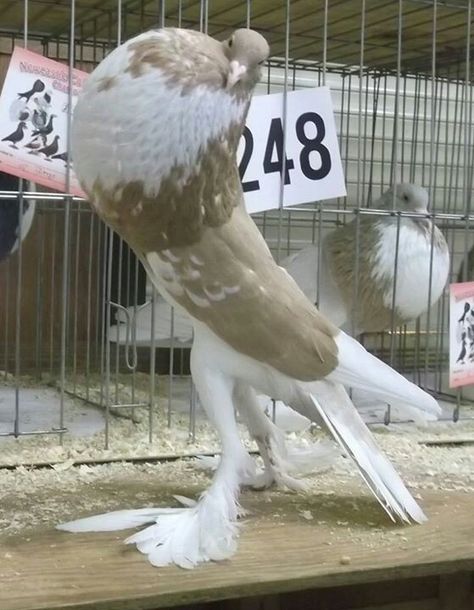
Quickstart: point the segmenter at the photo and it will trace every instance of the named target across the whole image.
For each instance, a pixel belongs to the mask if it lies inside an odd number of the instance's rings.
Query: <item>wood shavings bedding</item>
[[[50,527],[59,522],[84,515],[127,507],[160,506],[175,505],[173,494],[195,497],[207,486],[209,475],[197,469],[191,459],[149,464],[116,463],[91,467],[85,464],[75,468],[69,464],[63,469],[31,469],[20,467],[13,470],[0,470],[0,528],[3,534],[24,533],[40,527]],[[456,424],[439,423],[422,429],[406,424],[402,432],[396,425],[397,433],[391,435],[386,429],[374,431],[377,441],[393,462],[417,498],[421,499],[425,490],[474,492],[474,445],[448,446],[428,446],[421,443],[424,438],[443,437],[455,438],[460,435],[474,435],[474,422],[463,422]],[[338,512],[337,522],[350,523],[364,512],[364,519],[377,522],[381,519],[378,508],[350,461],[340,457],[329,472],[308,476],[309,489],[306,495],[289,494],[276,490],[259,492],[266,502],[276,502],[283,494],[302,520],[308,520],[309,514],[317,524],[325,524],[321,516],[327,510]],[[246,491],[242,499],[244,505],[254,492]],[[387,540],[400,535],[389,531]],[[370,513],[366,514],[366,505],[370,505]],[[378,528],[371,533],[377,537]]]
[[[208,485],[208,474],[197,469],[189,459],[171,462],[134,464],[123,462],[97,466],[84,465],[74,466],[77,462],[92,460],[211,452],[218,450],[217,436],[200,412],[196,419],[196,442],[189,442],[189,380],[175,379],[172,427],[167,427],[168,383],[158,377],[153,415],[153,442],[149,444],[148,409],[135,409],[135,420],[112,417],[110,421],[110,449],[104,449],[104,436],[102,431],[87,437],[64,435],[62,447],[58,443],[58,436],[41,436],[0,439],[0,465],[28,464],[50,462],[55,467],[40,470],[22,466],[10,470],[0,469],[0,531],[6,535],[43,527],[51,527],[58,522],[88,514],[117,509],[154,505],[163,506],[174,505],[173,494],[196,496]],[[470,493],[474,492],[474,444],[446,445],[447,441],[474,437],[474,419],[457,422],[438,422],[423,428],[410,424],[375,425],[372,429],[378,442],[417,496],[430,489]],[[309,490],[307,496],[293,495],[291,502],[301,519],[321,521],[321,502],[329,510],[336,510],[345,497],[344,509],[338,519],[342,524],[348,521],[348,510],[360,510],[360,501],[373,502],[349,459],[338,458],[329,473],[308,476]],[[149,389],[149,375],[137,374],[133,399],[138,402],[146,402]],[[290,442],[307,445],[323,435],[319,430],[287,434]],[[117,386],[121,403],[131,399],[130,377],[122,376]],[[100,394],[100,377],[89,379],[89,396]],[[270,503],[281,497],[282,492],[271,490],[262,492],[266,501]],[[85,379],[79,379],[69,388],[86,395]],[[245,427],[241,426],[241,433],[247,448],[254,449]],[[37,380],[26,378],[23,387],[37,387]],[[443,440],[443,446],[422,444],[427,438],[431,441]],[[378,510],[374,500],[373,512],[377,521]],[[12,378],[0,381],[11,386]],[[84,403],[77,399],[77,405],[83,407]]]

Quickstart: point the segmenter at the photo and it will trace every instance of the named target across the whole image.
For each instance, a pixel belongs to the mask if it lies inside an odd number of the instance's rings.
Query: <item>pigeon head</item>
[[[229,61],[229,73],[227,83],[227,89],[231,89],[239,82],[243,83],[249,88],[253,88],[260,78],[261,66],[269,56],[269,45],[263,36],[253,30],[247,29],[238,29],[233,33],[231,37],[222,43],[226,55]]]
[[[402,183],[394,186],[384,193],[382,197],[383,207],[405,212],[427,213],[429,200],[427,191],[423,188],[414,184],[408,183]],[[395,190],[395,199],[394,197]]]
[[[36,92],[40,92],[44,90],[45,89],[45,85],[42,80],[37,79],[34,83],[33,86],[33,90]]]

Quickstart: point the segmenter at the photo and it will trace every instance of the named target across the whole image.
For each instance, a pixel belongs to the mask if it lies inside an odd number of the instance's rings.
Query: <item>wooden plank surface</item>
[[[474,494],[456,492],[424,493],[423,504],[431,518],[426,525],[409,527],[391,526],[367,497],[367,507],[355,512],[350,509],[353,498],[334,497],[335,506],[318,515],[313,508],[314,519],[302,519],[289,495],[283,494],[267,503],[259,493],[246,493],[244,505],[253,511],[244,524],[237,554],[231,561],[203,566],[189,572],[175,568],[158,569],[151,567],[135,549],[123,546],[121,533],[73,535],[51,530],[0,540],[0,610],[128,610],[149,609],[221,599],[270,594],[321,587],[341,586],[459,572],[472,572],[474,568]],[[302,497],[301,507],[309,506]],[[341,522],[341,513],[348,520]]]

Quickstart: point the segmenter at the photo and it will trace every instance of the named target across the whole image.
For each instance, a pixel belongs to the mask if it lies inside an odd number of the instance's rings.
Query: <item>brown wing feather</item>
[[[159,273],[161,283],[174,299],[194,317],[204,323],[216,334],[236,350],[258,360],[269,364],[281,372],[299,380],[309,381],[324,377],[337,366],[337,349],[334,339],[337,329],[324,319],[299,289],[288,273],[277,265],[255,225],[242,205],[235,209],[230,220],[219,227],[205,229],[200,240],[189,246],[173,248],[148,255],[149,264]]]

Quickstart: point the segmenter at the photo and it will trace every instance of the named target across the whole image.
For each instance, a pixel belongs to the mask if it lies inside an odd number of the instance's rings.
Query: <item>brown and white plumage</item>
[[[165,298],[192,317],[195,336],[191,357],[191,371],[204,408],[217,428],[222,442],[222,457],[212,484],[197,502],[178,509],[144,509],[96,516],[60,526],[71,531],[118,529],[149,522],[156,523],[129,538],[156,565],[174,563],[188,568],[202,561],[223,559],[235,551],[238,488],[254,474],[254,466],[239,437],[233,408],[237,405],[253,414],[257,413],[256,391],[281,399],[314,421],[320,421],[353,458],[377,498],[394,519],[423,521],[424,515],[388,461],[381,455],[341,384],[364,388],[389,398],[395,397],[434,416],[439,408],[436,401],[365,351],[361,346],[322,317],[288,274],[275,263],[262,237],[246,211],[236,163],[236,153],[253,89],[259,77],[259,66],[268,56],[268,43],[252,30],[238,30],[222,44],[201,33],[176,29],[165,29],[136,37],[109,55],[89,78],[76,107],[73,128],[73,151],[77,174],[96,211],[134,248],[153,282]],[[278,454],[272,468],[285,468],[271,424],[260,418],[253,430],[264,454]]]
[[[321,312],[338,326],[352,328],[357,332],[377,332],[390,328],[393,320],[396,325],[405,324],[419,317],[438,301],[442,294],[449,276],[450,258],[447,243],[441,231],[425,216],[414,217],[391,215],[380,216],[363,214],[358,218],[328,233],[321,243],[321,257],[318,246],[310,246],[291,256],[282,263],[297,282],[310,300],[317,301]],[[404,213],[428,214],[428,192],[415,184],[401,183],[386,191],[374,205],[374,209],[395,210]]]

